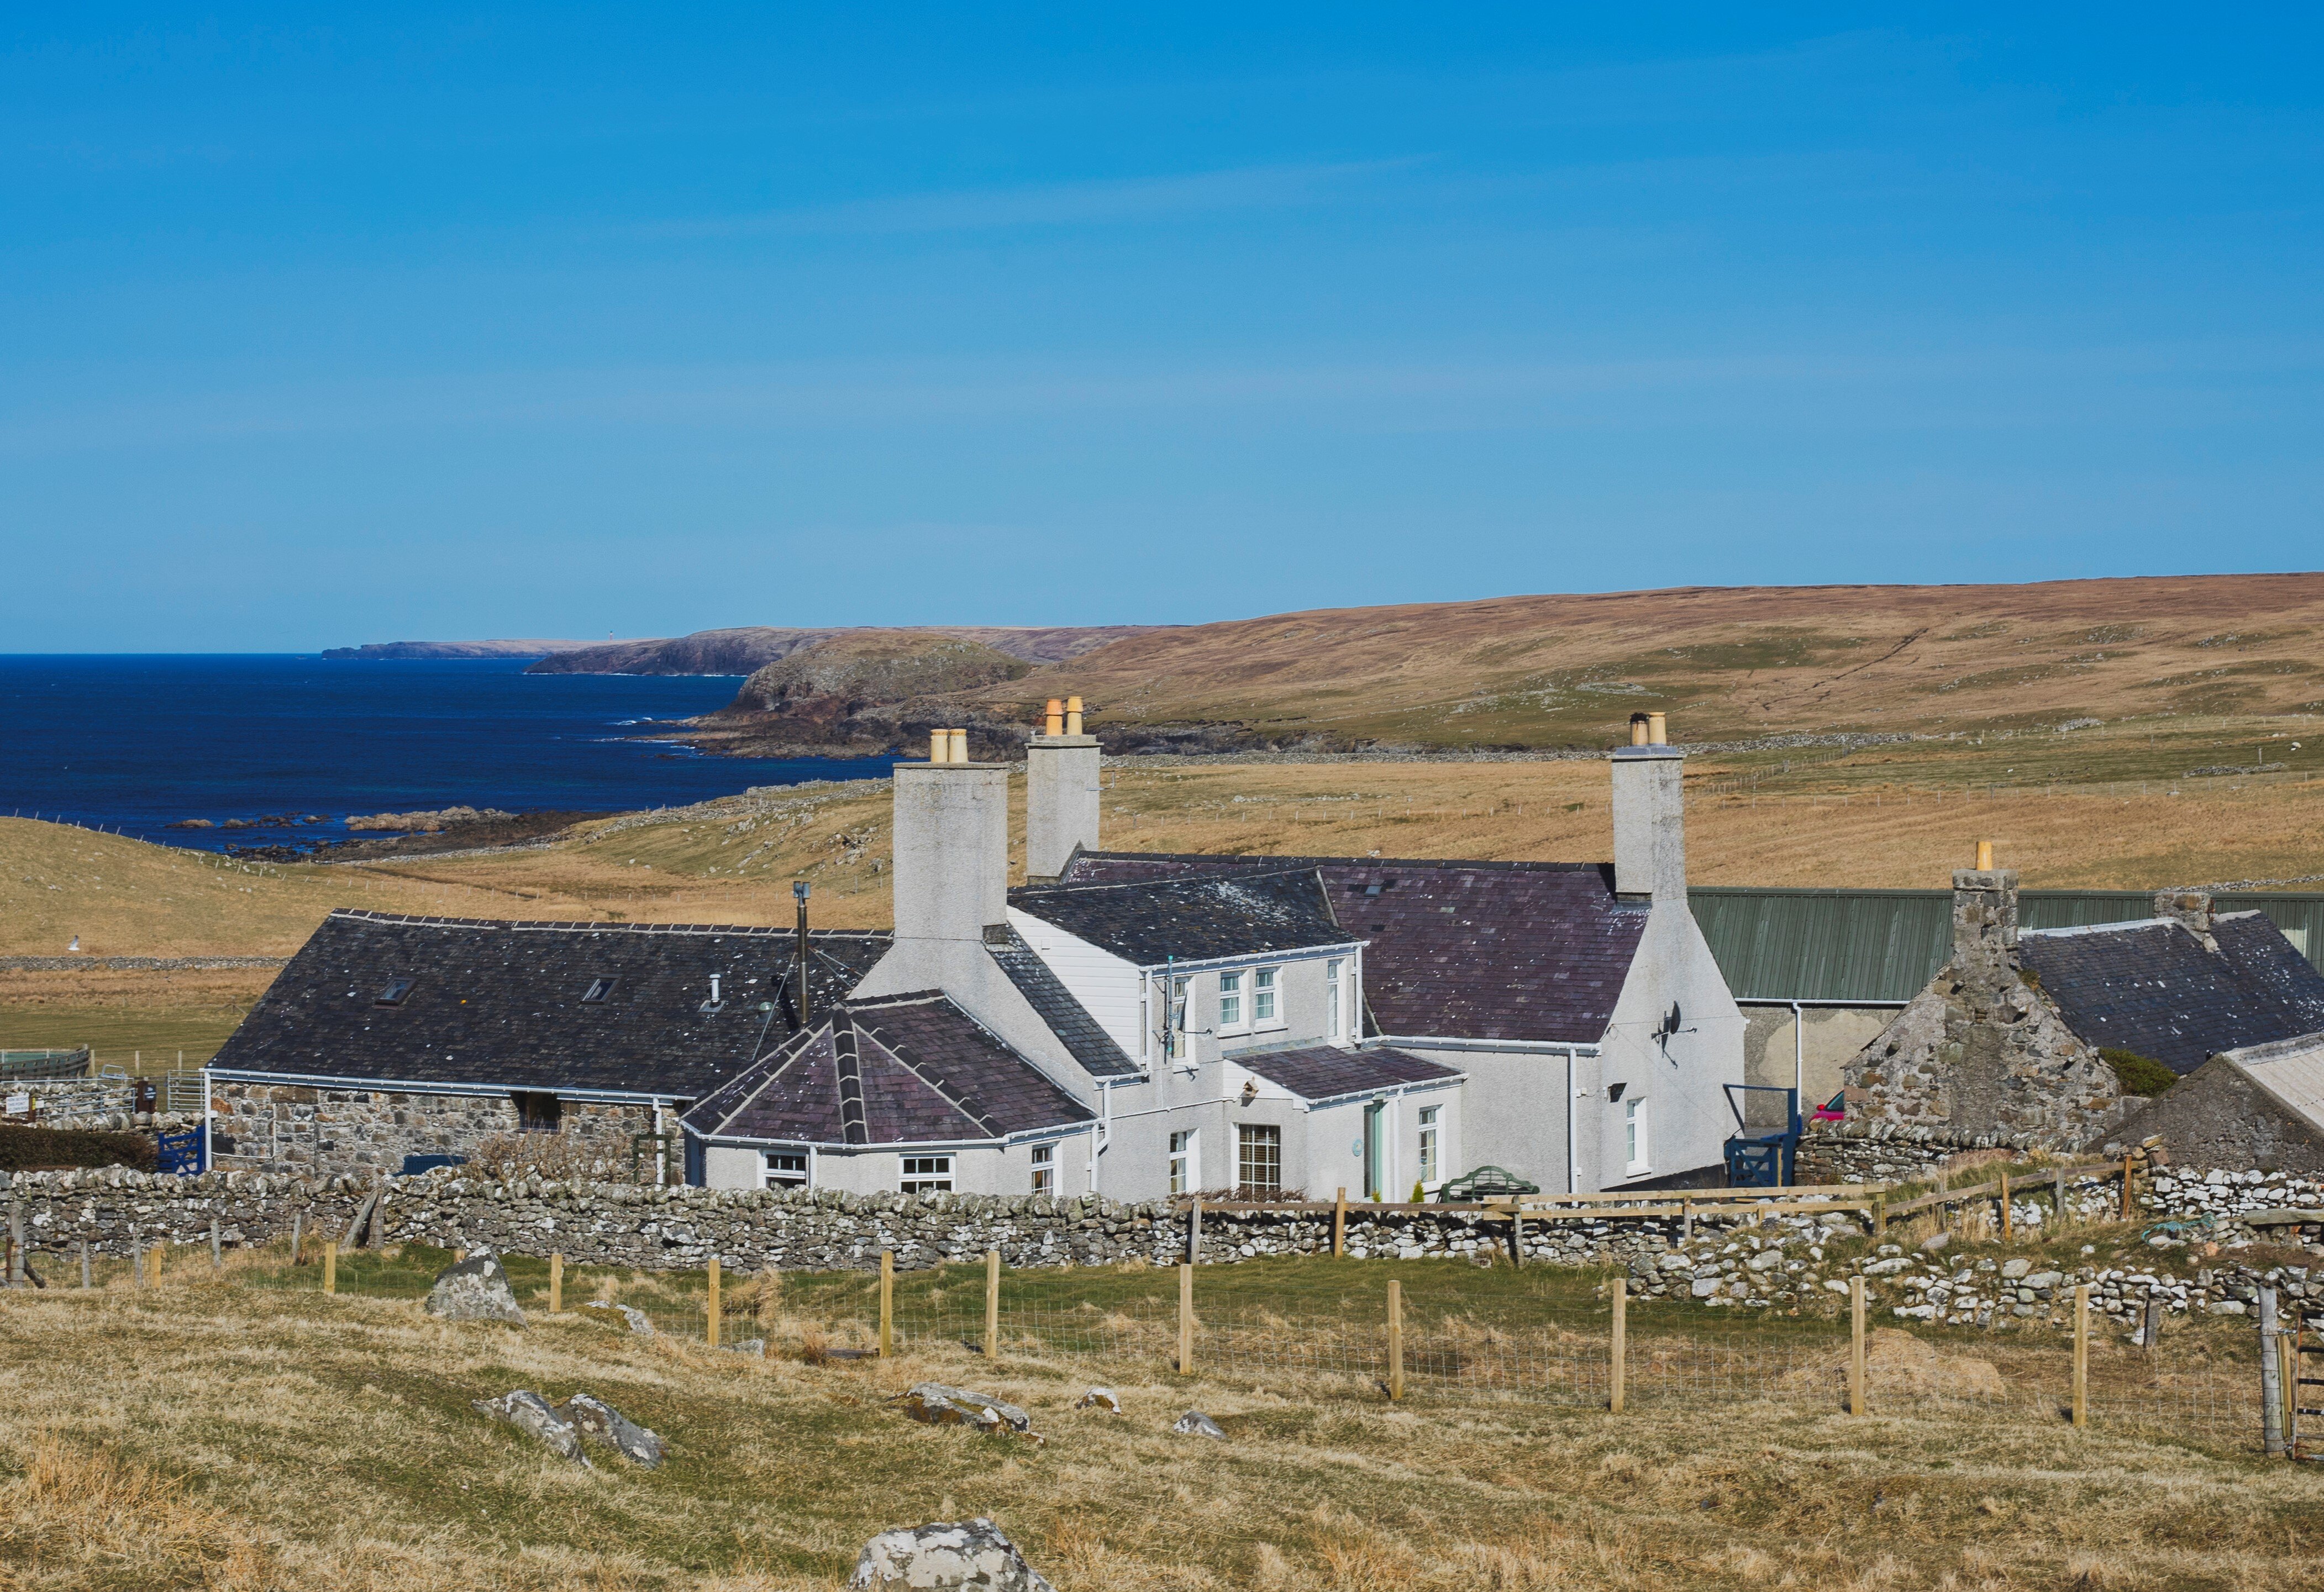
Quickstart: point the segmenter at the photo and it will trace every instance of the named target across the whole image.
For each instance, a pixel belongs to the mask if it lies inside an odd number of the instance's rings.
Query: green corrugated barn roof
[[[1950,890],[1834,890],[1689,887],[1691,906],[1738,1000],[1903,1003],[1919,992],[1943,963],[1950,944]],[[2052,928],[2141,919],[2153,916],[2152,895],[2144,891],[2025,891],[2019,896],[2022,927]],[[2324,969],[2324,894],[2221,893],[2216,899],[2219,911],[2263,910],[2311,962]]]

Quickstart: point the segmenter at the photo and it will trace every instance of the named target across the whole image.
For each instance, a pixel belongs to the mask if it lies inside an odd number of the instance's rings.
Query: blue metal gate
[[[157,1172],[192,1176],[207,1169],[207,1123],[189,1129],[157,1135]]]

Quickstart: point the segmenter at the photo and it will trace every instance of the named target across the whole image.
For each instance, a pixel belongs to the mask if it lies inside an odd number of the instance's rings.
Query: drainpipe
[[[1099,1084],[1100,1102],[1099,1118],[1095,1129],[1089,1166],[1089,1192],[1093,1195],[1100,1192],[1100,1157],[1110,1147],[1111,1136],[1111,1081],[1101,1081]]]
[[[1803,1020],[1801,1001],[1794,1000],[1790,1003],[1794,1021],[1795,1048],[1795,1098],[1803,1097],[1804,1087],[1803,1073]]]
[[[1567,1193],[1579,1193],[1577,1158],[1578,1155],[1577,1092],[1574,1086],[1575,1053],[1572,1046],[1565,1047],[1566,1124],[1568,1182]]]

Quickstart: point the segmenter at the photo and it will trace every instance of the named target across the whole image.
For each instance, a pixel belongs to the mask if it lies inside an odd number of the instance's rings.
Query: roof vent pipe
[[[1065,705],[1065,734],[1078,736],[1084,733],[1083,721],[1084,708],[1082,699],[1077,695],[1067,698]]]

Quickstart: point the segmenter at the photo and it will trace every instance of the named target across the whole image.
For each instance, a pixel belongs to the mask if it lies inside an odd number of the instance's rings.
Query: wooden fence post
[[[1001,1256],[998,1249],[988,1250],[986,1260],[985,1302],[985,1318],[982,1352],[989,1360],[997,1357]]]
[[[2005,1242],[2012,1240],[2014,1230],[2014,1218],[2009,1174],[2005,1167],[1999,1173],[1999,1188],[2001,1225],[2001,1235]]]
[[[2132,1155],[2126,1153],[2124,1157],[2121,1174],[2122,1187],[2120,1215],[2123,1220],[2130,1220],[2134,1216]]]
[[[1513,1265],[1516,1269],[1522,1269],[1524,1263],[1524,1247],[1521,1206],[1513,1201],[1510,1207]]]
[[[1190,1263],[1182,1263],[1179,1268],[1178,1370],[1181,1375],[1192,1375],[1194,1361],[1194,1268]]]
[[[93,1286],[90,1245],[86,1238],[80,1241],[80,1262],[81,1289],[88,1290]]]
[[[6,1286],[12,1289],[26,1286],[24,1247],[25,1220],[21,1200],[12,1199],[10,1203],[6,1265]]]
[[[304,1210],[294,1211],[293,1229],[291,1238],[291,1265],[295,1267],[302,1263],[303,1224]]]
[[[549,1314],[561,1313],[563,1256],[561,1252],[552,1252],[549,1260]]]
[[[1392,1402],[1400,1402],[1404,1394],[1403,1319],[1400,1282],[1391,1278],[1388,1284],[1388,1396]]]
[[[157,1289],[161,1284],[165,1245],[158,1241],[150,1250],[151,1278],[152,1284]]]
[[[894,1272],[892,1250],[882,1249],[881,1256],[879,1287],[879,1355],[883,1359],[892,1357],[892,1311]]]
[[[1851,1342],[1849,1364],[1849,1413],[1859,1417],[1868,1413],[1867,1381],[1866,1301],[1864,1279],[1860,1275],[1849,1278],[1849,1293]]]
[[[1202,1223],[1202,1202],[1198,1194],[1190,1201],[1187,1258],[1190,1263],[1199,1263]]]
[[[222,1269],[222,1251],[220,1221],[217,1214],[212,1212],[209,1224],[209,1238],[214,1273]]]
[[[2257,1292],[2257,1325],[2259,1340],[2263,1443],[2266,1458],[2282,1459],[2286,1452],[2284,1415],[2275,1290],[2262,1286]]]
[[[707,1262],[706,1345],[716,1349],[720,1341],[720,1282],[721,1278],[719,1259],[714,1254]]]
[[[326,1295],[336,1293],[336,1267],[337,1246],[336,1241],[326,1239],[324,1247],[322,1289]]]
[[[1345,1232],[1347,1204],[1347,1191],[1343,1186],[1337,1190],[1334,1209],[1332,1253],[1335,1258],[1345,1255]]]
[[[2071,1419],[2077,1430],[2088,1425],[2088,1369],[2089,1289],[2088,1284],[2078,1284],[2074,1293],[2072,1353]]]
[[[1611,1299],[1611,1331],[1609,1351],[1609,1413],[1622,1414],[1625,1406],[1627,1375],[1627,1278],[1614,1279]]]
[[[2060,1231],[2063,1229],[2068,1213],[2067,1174],[2062,1167],[2053,1173],[2053,1211]]]
[[[1887,1221],[1886,1209],[1886,1188],[1875,1192],[1873,1214],[1874,1219],[1874,1235],[1877,1239],[1885,1238]]]

